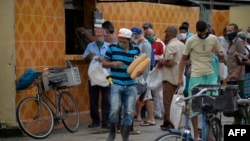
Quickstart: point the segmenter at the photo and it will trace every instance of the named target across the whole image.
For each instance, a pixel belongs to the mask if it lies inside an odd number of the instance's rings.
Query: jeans
[[[111,86],[111,94],[110,103],[111,101],[110,115],[109,117],[110,123],[118,123],[120,116],[120,111],[122,104],[124,108],[124,110],[123,117],[121,123],[121,125],[132,125],[132,123],[134,116],[135,105],[137,96],[137,90],[136,85],[125,86],[114,84],[112,85]]]

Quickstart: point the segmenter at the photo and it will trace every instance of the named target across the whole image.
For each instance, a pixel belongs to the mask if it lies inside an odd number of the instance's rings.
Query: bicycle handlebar
[[[187,101],[194,98],[199,97],[208,97],[212,99],[216,99],[216,98],[202,93],[209,90],[206,88],[204,88],[197,93],[197,94],[184,98],[180,98],[176,100],[176,104],[177,103],[184,101]]]

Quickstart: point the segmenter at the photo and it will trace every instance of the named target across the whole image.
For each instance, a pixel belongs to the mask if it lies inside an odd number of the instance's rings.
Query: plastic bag
[[[170,119],[173,124],[175,127],[175,129],[178,129],[181,123],[182,117],[182,112],[184,105],[185,107],[185,103],[184,101],[177,103],[176,102],[178,99],[183,98],[184,98],[184,97],[183,93],[178,93],[178,90],[176,90],[175,94],[173,96],[170,108]]]
[[[225,80],[227,78],[228,72],[227,66],[223,63],[219,63],[219,76],[221,80]]]
[[[109,85],[109,82],[106,77],[109,76],[108,71],[106,68],[103,68],[101,62],[98,61],[94,58],[91,62],[88,69],[88,75],[90,79],[91,85],[92,86],[96,85],[100,86],[105,87]]]
[[[150,71],[147,77],[146,81],[148,89],[153,90],[155,90],[162,86],[162,71],[159,69],[155,68],[151,71]]]
[[[138,95],[140,95],[146,92],[147,90],[147,84],[143,77],[144,76],[139,76],[141,77],[138,77],[135,79],[137,83],[136,85],[138,93]]]
[[[16,90],[23,90],[29,87],[38,76],[39,74],[38,72],[32,69],[27,69],[24,73],[16,83]]]

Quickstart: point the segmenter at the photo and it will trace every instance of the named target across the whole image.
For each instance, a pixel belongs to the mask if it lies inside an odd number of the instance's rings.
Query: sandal
[[[155,122],[143,121],[144,122],[140,123],[140,126],[153,126],[157,124]]]
[[[141,133],[139,130],[133,130],[128,133],[131,135],[137,135]]]

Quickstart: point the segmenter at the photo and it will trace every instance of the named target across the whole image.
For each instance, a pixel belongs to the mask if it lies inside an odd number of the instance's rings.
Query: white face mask
[[[139,39],[135,39],[135,36],[132,36],[131,39],[132,42],[136,44],[137,44]]]
[[[180,38],[184,40],[185,38],[186,40],[187,34],[187,33],[180,33]]]

